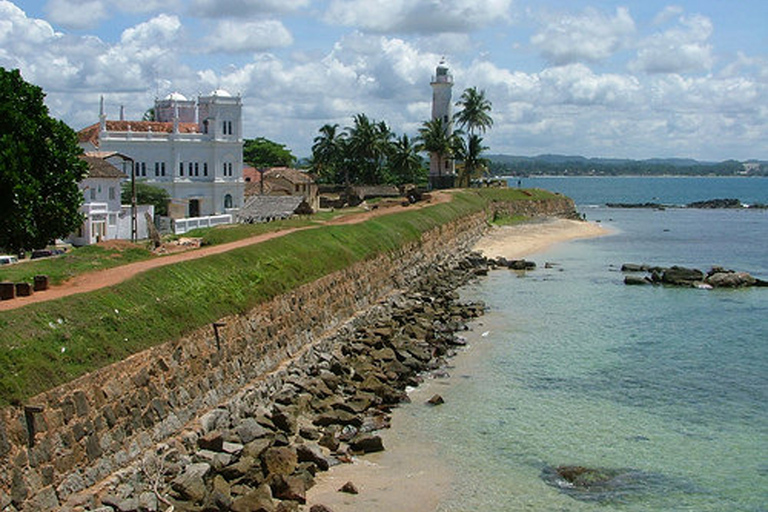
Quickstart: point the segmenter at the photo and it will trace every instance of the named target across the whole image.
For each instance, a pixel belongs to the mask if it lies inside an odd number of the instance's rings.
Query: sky
[[[242,96],[244,137],[264,137],[287,146],[297,157],[308,157],[319,128],[328,123],[348,127],[358,112],[388,124],[395,133],[414,136],[431,114],[431,77],[443,57],[454,76],[454,100],[468,87],[478,87],[492,103],[493,127],[484,136],[488,152],[517,155],[562,154],[619,158],[681,157],[710,161],[768,159],[768,3],[764,0],[649,0],[620,2],[605,0],[0,0],[0,67],[20,69],[25,80],[43,88],[51,114],[78,130],[98,121],[99,97],[104,97],[108,119],[118,119],[121,104],[128,119],[138,120],[160,98],[177,91],[191,99],[220,88]]]

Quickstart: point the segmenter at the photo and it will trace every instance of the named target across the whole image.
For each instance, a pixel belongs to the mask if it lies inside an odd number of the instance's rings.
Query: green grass
[[[29,397],[155,345],[181,337],[224,316],[248,311],[260,303],[354,263],[392,251],[406,243],[418,240],[423,232],[485,208],[491,195],[494,200],[503,200],[504,194],[472,191],[455,193],[451,202],[379,217],[360,224],[322,227],[293,233],[259,244],[187,262],[167,266],[148,271],[118,285],[90,293],[29,305],[15,310],[0,312],[0,405],[19,403]],[[531,198],[510,192],[507,200]]]
[[[87,246],[76,248],[63,255],[35,260],[31,260],[12,265],[3,266],[0,270],[0,281],[25,282],[32,283],[35,275],[48,275],[52,284],[59,284],[75,276],[83,273],[111,268],[156,257],[148,249],[138,246],[123,250],[111,249],[95,246]]]

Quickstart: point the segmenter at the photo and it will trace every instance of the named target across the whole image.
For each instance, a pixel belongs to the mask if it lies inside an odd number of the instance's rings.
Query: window
[[[193,164],[194,163],[190,162],[188,164],[188,173],[190,177],[193,176]]]
[[[160,173],[160,167],[159,162],[155,162],[154,171],[155,177],[159,177]]]
[[[117,215],[115,214],[110,214],[108,218],[109,220],[109,225],[111,226],[115,226],[117,223]]]
[[[199,163],[196,162],[194,165],[195,172],[195,176],[199,176]]]
[[[184,166],[183,162],[180,162],[179,165],[179,176],[184,176]]]
[[[233,207],[233,202],[232,197],[230,194],[226,194],[224,198],[224,205],[225,209],[228,209]]]
[[[108,191],[108,194],[109,200],[114,200],[115,198],[115,189],[114,187],[110,187]]]
[[[90,188],[90,199],[91,201],[95,201],[96,199],[96,189],[94,188]]]
[[[142,176],[145,177],[146,175],[146,163],[144,162],[141,163]]]
[[[203,162],[203,172],[204,176],[208,176],[208,167],[207,162]]]
[[[164,176],[166,175],[166,167],[165,162],[161,162],[161,175]]]
[[[134,165],[134,173],[136,177],[140,176],[140,164],[139,162],[135,162]]]

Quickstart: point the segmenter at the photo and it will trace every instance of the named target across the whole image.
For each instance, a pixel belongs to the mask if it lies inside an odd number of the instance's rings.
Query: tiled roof
[[[116,167],[102,158],[92,156],[82,155],[79,157],[88,164],[88,169],[89,171],[88,178],[124,178],[127,176]]]
[[[114,121],[106,120],[106,126],[107,131],[122,132],[132,132],[145,133],[149,132],[160,133],[173,133],[173,122],[144,121]],[[95,147],[99,147],[99,140],[100,124],[96,123],[79,131],[78,136],[80,142],[91,142]],[[197,123],[189,123],[179,122],[179,133],[199,133],[199,127]]]
[[[264,174],[264,178],[266,182],[269,178],[283,178],[294,184],[305,183],[312,183],[314,180],[306,173],[297,169],[285,167],[274,167],[268,169]]]

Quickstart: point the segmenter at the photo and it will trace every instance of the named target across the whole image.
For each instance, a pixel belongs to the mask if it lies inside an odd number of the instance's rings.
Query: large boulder
[[[692,286],[696,283],[704,280],[704,274],[701,270],[675,266],[674,266],[665,270],[662,275],[662,283],[680,286]]]
[[[706,283],[714,287],[723,287],[734,288],[752,286],[758,281],[752,276],[745,272],[719,272],[713,274],[706,278]]]
[[[266,474],[287,475],[291,474],[296,469],[298,462],[298,458],[295,450],[288,447],[272,447],[265,451],[262,456],[262,462]]]

